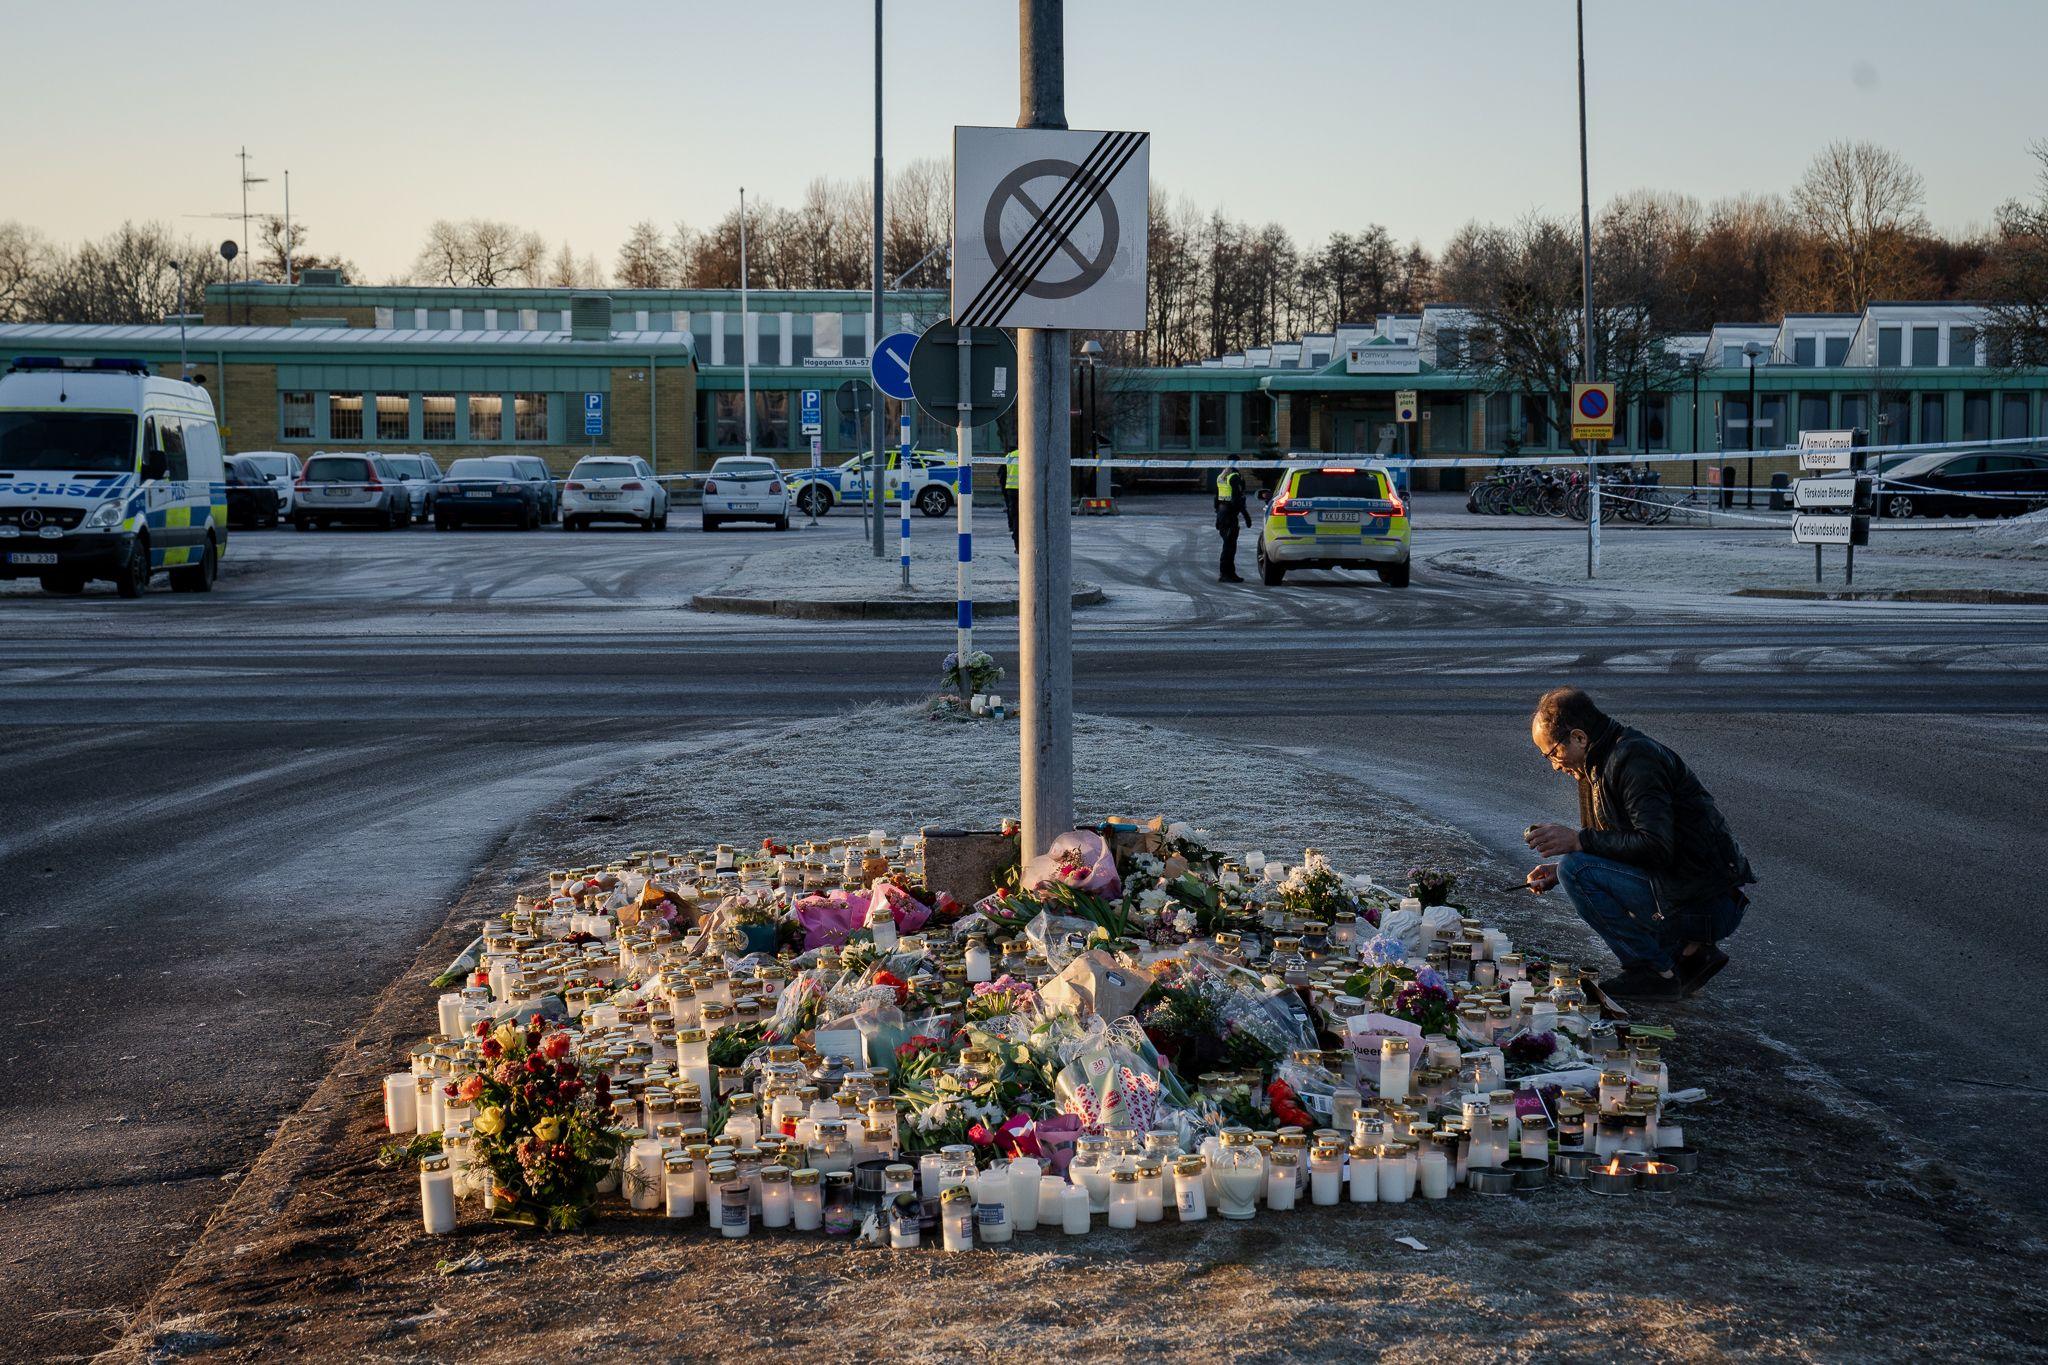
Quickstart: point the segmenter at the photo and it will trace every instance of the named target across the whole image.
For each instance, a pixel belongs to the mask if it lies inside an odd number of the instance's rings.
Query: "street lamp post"
[[[1746,408],[1747,465],[1745,507],[1754,507],[1754,476],[1755,428],[1757,423],[1755,385],[1755,373],[1757,358],[1765,349],[1760,343],[1750,341],[1745,343],[1744,350],[1748,372],[1748,394]]]
[[[1100,457],[1097,423],[1098,368],[1104,349],[1098,339],[1090,338],[1081,345],[1078,352],[1082,368],[1083,433],[1086,446],[1086,458],[1098,461]],[[1094,470],[1095,497],[1107,497],[1110,493],[1109,469],[1098,463]]]

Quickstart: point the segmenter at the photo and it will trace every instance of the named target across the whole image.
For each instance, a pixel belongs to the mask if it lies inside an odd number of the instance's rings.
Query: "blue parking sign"
[[[818,434],[822,432],[821,409],[821,390],[807,389],[801,392],[800,418],[801,424],[800,434],[808,436]]]
[[[605,395],[601,392],[586,392],[584,396],[584,435],[591,437],[604,435]]]

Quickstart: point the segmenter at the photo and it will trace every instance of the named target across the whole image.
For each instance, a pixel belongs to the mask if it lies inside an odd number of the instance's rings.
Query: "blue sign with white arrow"
[[[910,374],[910,358],[918,340],[916,333],[901,332],[885,337],[876,348],[869,366],[875,386],[887,397],[901,401],[909,401],[913,396]]]

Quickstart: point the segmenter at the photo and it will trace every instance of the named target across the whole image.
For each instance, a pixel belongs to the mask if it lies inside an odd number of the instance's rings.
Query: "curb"
[[[759,597],[740,594],[694,594],[689,604],[692,609],[712,613],[737,614],[813,620],[952,620],[958,607],[954,600],[930,601],[880,599],[806,599]],[[1020,611],[1017,597],[974,602],[976,618],[1016,617]],[[1097,585],[1082,583],[1071,594],[1072,606],[1094,606],[1106,600],[1106,593]]]
[[[1851,588],[1838,589],[1748,588],[1735,590],[1731,595],[1737,597],[1802,600],[1902,602],[1961,604],[2048,604],[2048,592],[1994,589],[1965,589],[1923,588],[1858,590]]]

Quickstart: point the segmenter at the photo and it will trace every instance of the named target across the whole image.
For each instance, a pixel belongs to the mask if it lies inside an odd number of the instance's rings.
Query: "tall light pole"
[[[739,231],[741,280],[740,285],[742,324],[740,341],[743,383],[743,425],[745,454],[752,456],[754,427],[751,400],[750,365],[751,355],[749,317],[747,242],[747,221],[744,186],[739,189],[740,207]]]
[[[1595,379],[1596,369],[1590,241],[1590,207],[1585,78],[1583,0],[1576,0],[1575,9],[1577,24],[1577,65],[1582,227],[1582,330],[1581,345],[1582,379],[1589,383]],[[1599,566],[1601,509],[1598,471],[1592,460],[1592,442],[1587,442],[1588,516],[1587,577],[1595,578]]]
[[[1019,328],[1019,598],[1021,852],[1026,859],[1040,855],[1073,825],[1070,486],[1071,481],[1070,334],[1066,329]],[[1020,128],[1065,129],[1063,25],[1063,0],[1020,0]]]
[[[1755,430],[1757,423],[1755,381],[1757,358],[1765,349],[1760,343],[1750,341],[1745,343],[1743,348],[1748,372],[1748,393],[1745,412],[1747,460],[1745,507],[1754,507],[1754,453],[1756,449]]]
[[[884,273],[883,50],[883,0],[874,0],[874,118],[872,266],[872,314],[869,348],[871,357],[877,354],[884,327]],[[879,560],[884,554],[884,516],[886,505],[883,446],[884,416],[882,397],[877,393],[871,412],[871,470],[869,484],[874,511],[872,526],[872,552]]]

